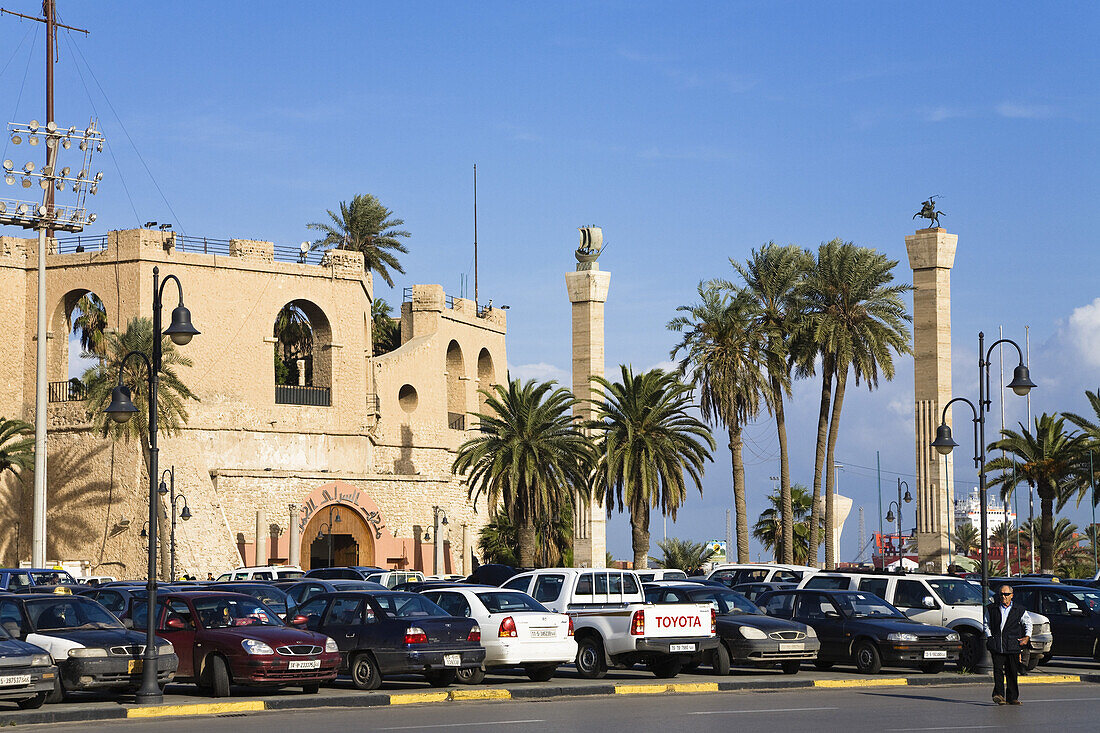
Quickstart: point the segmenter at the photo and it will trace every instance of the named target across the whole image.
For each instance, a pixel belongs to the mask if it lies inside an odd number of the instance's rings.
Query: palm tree
[[[971,522],[966,522],[956,526],[955,533],[951,536],[955,546],[955,554],[963,556],[968,556],[973,552],[977,550],[980,545],[980,535],[978,530]]]
[[[783,562],[793,562],[794,526],[784,405],[784,395],[790,395],[791,364],[787,344],[803,326],[804,292],[805,277],[813,265],[813,254],[794,245],[781,246],[770,242],[761,248],[753,251],[744,266],[731,258],[730,263],[745,282],[744,293],[750,298],[752,327],[760,334],[769,387],[765,404],[775,417],[780,453],[781,528],[783,539]]]
[[[22,420],[0,418],[0,479],[6,471],[16,475],[22,471],[33,470],[34,462],[34,449],[35,443],[33,426]]]
[[[275,353],[276,371],[276,384],[298,384],[298,360],[305,360],[305,384],[312,384],[312,352],[314,340],[312,327],[301,302],[296,300],[288,303],[277,314],[273,330],[273,334],[277,342]]]
[[[577,427],[570,412],[577,401],[567,389],[553,387],[556,383],[512,380],[507,387],[496,385],[490,390],[479,390],[485,397],[486,413],[476,415],[480,420],[480,434],[460,446],[452,467],[454,474],[468,474],[468,496],[474,505],[483,494],[491,510],[501,512],[516,525],[519,560],[523,567],[532,567],[536,563],[539,543],[537,534],[567,507],[571,513],[574,490],[586,496],[589,492],[588,477],[592,461],[590,441]]]
[[[655,567],[669,569],[679,569],[691,574],[698,572],[704,564],[712,558],[716,551],[704,542],[695,542],[673,538],[668,538],[656,543],[663,553],[663,558],[650,558]]]
[[[350,203],[340,202],[339,213],[330,210],[326,211],[332,222],[309,223],[307,228],[319,231],[324,235],[312,244],[313,249],[335,247],[363,253],[365,270],[377,272],[391,288],[394,284],[389,269],[404,274],[404,270],[394,252],[404,254],[409,251],[398,239],[410,237],[410,232],[398,228],[405,224],[403,219],[393,218],[393,213],[371,194],[356,194]]]
[[[620,513],[626,508],[630,514],[635,569],[646,568],[650,546],[649,525],[651,508],[660,508],[662,514],[675,519],[678,509],[686,499],[685,472],[702,494],[701,477],[715,444],[708,427],[689,413],[691,388],[678,380],[675,374],[656,369],[637,375],[627,365],[621,365],[621,382],[612,383],[603,377],[593,377],[601,393],[593,402],[596,411],[593,427],[602,431],[593,486],[600,501],[606,503],[608,514],[617,506]]]
[[[573,538],[573,517],[569,506],[563,506],[561,511],[549,516],[546,525],[537,532],[536,567],[560,567],[571,550]],[[520,564],[516,549],[518,545],[518,528],[504,512],[496,512],[489,523],[481,531],[478,538],[478,547],[484,562],[498,563],[515,566]]]
[[[73,311],[79,311],[80,315],[73,319],[71,326],[72,330],[77,332],[82,349],[85,354],[97,356],[102,356],[105,345],[105,334],[107,326],[107,317],[105,305],[93,292],[87,292],[78,300]]]
[[[681,352],[685,354],[679,366],[682,374],[690,374],[691,384],[698,392],[702,417],[712,425],[726,425],[731,455],[738,562],[749,562],[749,535],[745,491],[742,430],[744,425],[759,413],[762,394],[769,388],[761,368],[763,361],[759,335],[753,327],[749,299],[744,294],[732,294],[712,281],[698,285],[699,304],[676,309],[687,314],[671,320],[667,328],[684,334],[683,338],[670,354],[671,359]]]
[[[810,341],[816,348],[801,356],[799,363],[812,362],[813,350],[822,355],[823,384],[818,426],[818,443],[815,461],[815,503],[819,498],[822,468],[825,474],[825,527],[834,527],[835,451],[848,376],[851,371],[857,385],[864,379],[869,389],[877,387],[880,374],[889,381],[894,375],[893,353],[911,354],[910,333],[906,324],[911,321],[902,296],[912,288],[907,284],[893,285],[893,268],[899,263],[871,249],[835,239],[820,246],[815,266],[807,278],[805,291],[808,307],[802,341]],[[823,419],[828,407],[828,382],[835,378],[824,457],[821,450]],[[834,569],[836,548],[832,547],[833,533],[825,532],[825,568]]]
[[[810,548],[809,542],[810,534],[809,523],[812,517],[812,497],[806,487],[800,484],[794,484],[791,488],[792,506],[795,517],[794,533],[795,543],[792,554],[794,561],[801,564],[807,561]],[[776,558],[783,556],[781,522],[781,495],[773,492],[768,498],[771,506],[761,513],[753,528],[753,535],[767,550],[773,550]]]
[[[1011,519],[1000,523],[991,530],[990,539],[993,545],[1001,548],[1005,566],[1011,574],[1012,567],[1011,558],[1011,550],[1019,531]]]
[[[391,316],[392,308],[383,298],[376,298],[371,305],[373,355],[376,356],[396,350],[401,344],[400,322]]]
[[[998,475],[991,477],[988,483],[990,487],[1003,486],[1002,495],[1009,495],[1023,482],[1033,483],[1041,502],[1041,526],[1039,535],[1041,573],[1054,573],[1054,511],[1061,489],[1067,485],[1077,487],[1088,484],[1087,464],[1083,465],[1082,457],[1087,454],[1087,435],[1065,432],[1064,418],[1045,414],[1035,418],[1035,432],[1029,432],[1021,422],[1020,431],[1002,430],[1002,438],[989,446],[989,450],[1004,450],[1008,455],[987,461],[986,472],[1001,471]]]
[[[1064,417],[1086,434],[1090,440],[1086,450],[1093,454],[1089,469],[1094,473],[1090,478],[1090,484],[1081,486],[1081,495],[1078,499],[1078,505],[1087,492],[1092,491],[1090,499],[1093,506],[1100,504],[1100,389],[1094,392],[1086,391],[1085,395],[1095,416],[1088,418],[1072,412],[1063,413]]]

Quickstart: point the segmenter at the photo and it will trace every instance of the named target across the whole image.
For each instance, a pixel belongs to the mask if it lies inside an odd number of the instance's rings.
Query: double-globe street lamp
[[[342,522],[337,506],[332,504],[329,509],[327,522],[321,524],[318,530],[317,539],[323,539],[327,534],[328,544],[328,559],[327,566],[332,568],[333,560],[333,524]]]
[[[157,681],[158,658],[155,631],[155,619],[157,564],[156,549],[157,542],[158,466],[157,427],[159,375],[162,365],[162,336],[168,335],[174,344],[184,346],[199,332],[192,324],[189,310],[184,306],[182,285],[175,275],[166,276],[162,284],[159,279],[159,266],[153,268],[153,339],[151,360],[143,352],[135,351],[128,352],[119,365],[118,382],[112,393],[111,404],[104,410],[116,422],[125,423],[138,411],[131,400],[131,391],[123,383],[123,369],[130,358],[135,356],[145,363],[148,377],[149,407],[148,423],[150,460],[149,471],[149,511],[148,530],[149,538],[147,582],[147,635],[143,659],[141,688],[135,693],[138,704],[154,704],[162,702],[163,696]],[[171,325],[162,331],[162,318],[163,290],[169,280],[175,281],[179,294],[179,304],[172,312]]]
[[[891,501],[888,505],[888,512],[884,520],[893,523],[895,519],[892,508],[896,505],[897,509],[897,516],[898,568],[899,571],[903,570],[903,553],[904,549],[902,537],[902,502],[907,503],[911,503],[912,499],[907,482],[903,481],[899,476],[897,489],[898,493],[898,497],[897,501]],[[904,485],[906,490],[903,498],[902,494],[902,486]]]
[[[174,487],[174,466],[162,472],[158,491],[161,496],[168,495],[171,515],[170,536],[170,566],[169,581],[173,583],[176,579],[176,523],[177,516],[187,522],[192,516],[186,497],[182,492],[177,494]],[[183,508],[178,510],[177,499],[183,499]],[[169,477],[169,482],[165,482],[165,476]]]
[[[1018,351],[1019,363],[1013,372],[1013,380],[1007,385],[1016,395],[1025,396],[1036,386],[1030,377],[1028,367],[1024,362],[1023,352],[1019,345],[1010,339],[998,339],[986,349],[984,345],[984,332],[979,332],[978,339],[979,394],[978,405],[963,397],[955,397],[944,406],[940,424],[937,429],[935,440],[930,444],[940,454],[946,456],[958,445],[953,439],[951,429],[946,422],[947,412],[955,402],[962,402],[970,406],[973,414],[975,447],[974,463],[978,469],[980,514],[981,589],[983,610],[989,599],[988,532],[987,503],[985,416],[991,407],[990,390],[990,357],[994,348],[1001,344],[1011,344]],[[980,643],[977,652],[978,669],[989,669],[988,653]]]

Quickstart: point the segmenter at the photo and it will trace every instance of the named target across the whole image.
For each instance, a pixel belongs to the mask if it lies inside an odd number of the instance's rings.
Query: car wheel
[[[40,692],[32,697],[23,699],[17,702],[18,707],[25,710],[36,709],[40,708],[46,701],[46,699],[49,694],[48,692]]]
[[[350,672],[353,683],[359,690],[374,690],[381,686],[382,679],[373,655],[369,652],[363,652],[354,656],[350,666]]]
[[[668,657],[650,663],[648,667],[655,677],[663,679],[668,679],[676,677],[680,672],[683,664],[681,659],[677,657]]]
[[[429,684],[433,687],[444,687],[452,685],[455,681],[457,675],[456,670],[438,670],[440,671],[428,672],[425,676]]]
[[[814,663],[815,668],[821,671],[825,671],[830,670],[834,666],[834,662],[830,661],[822,660],[815,660]]]
[[[545,665],[531,665],[524,668],[526,674],[530,680],[537,682],[546,682],[553,678],[556,672],[557,665],[553,664]]]
[[[728,650],[724,643],[720,642],[712,654],[711,661],[712,673],[721,676],[725,676],[729,674],[731,664],[730,655]]]
[[[921,664],[919,668],[924,674],[937,674],[943,671],[945,667],[945,662],[941,661],[936,661],[932,662],[926,662]]]
[[[52,704],[60,703],[64,701],[66,696],[66,692],[64,689],[58,676],[54,681],[54,686],[52,690],[46,693],[46,702]]]
[[[607,672],[607,668],[602,641],[598,637],[588,636],[578,641],[578,648],[575,662],[578,673],[582,678],[591,679],[603,678]]]
[[[218,656],[213,656],[208,660],[205,672],[207,677],[207,685],[213,697],[228,697],[230,694],[230,680],[228,668],[224,659]]]
[[[473,685],[479,684],[484,681],[486,674],[484,669],[478,667],[476,668],[466,668],[458,670],[456,674],[457,681],[462,684]]]
[[[320,689],[320,682],[312,682],[314,683],[303,684],[302,689],[304,694],[317,694]]]
[[[781,663],[780,667],[784,675],[793,675],[798,673],[800,669],[801,663],[799,660],[789,660]]]
[[[1046,654],[1042,655],[1038,662],[1039,665],[1046,665],[1052,660],[1054,655],[1051,652]]]
[[[857,668],[862,674],[877,674],[881,669],[882,664],[880,655],[875,645],[869,641],[862,641],[857,644],[854,650],[854,655]]]
[[[970,632],[964,632],[962,635],[962,646],[957,664],[958,668],[965,671],[972,672],[976,669],[981,658],[983,641],[978,634]]]

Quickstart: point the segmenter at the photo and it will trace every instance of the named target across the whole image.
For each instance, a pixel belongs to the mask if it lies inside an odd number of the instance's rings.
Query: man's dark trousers
[[[991,637],[987,641],[987,647],[991,654],[994,674],[994,683],[993,698],[1001,697],[1010,704],[1019,698],[1018,683],[1019,658],[1022,650],[1019,640],[1024,637],[1026,631],[1022,619],[1024,611],[1023,607],[1015,604],[1011,606],[1002,628],[1002,616],[1005,609],[995,602],[986,608]]]
[[[1018,699],[1019,695],[1018,686],[1019,652],[1009,654],[991,653],[994,679],[993,697],[1000,696],[1010,703]]]

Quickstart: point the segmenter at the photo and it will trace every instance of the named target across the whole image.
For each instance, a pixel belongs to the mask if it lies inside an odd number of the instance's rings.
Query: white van
[[[255,580],[291,580],[300,578],[305,574],[299,566],[281,565],[268,565],[266,566],[250,566],[240,567],[230,572],[221,574],[215,579],[219,582],[228,581]]]
[[[731,587],[739,584],[755,582],[784,582],[799,583],[805,578],[821,571],[816,568],[800,565],[772,563],[724,563],[715,566],[707,577],[710,580],[717,580]]]
[[[687,574],[683,570],[675,569],[645,569],[643,570],[636,570],[635,572],[640,582],[645,583],[664,580],[684,580],[688,578]]]

